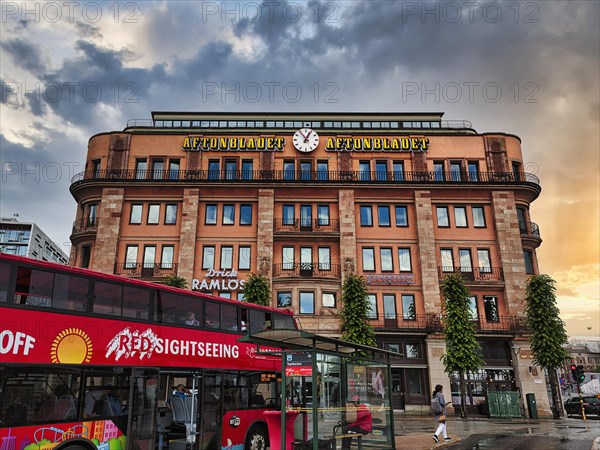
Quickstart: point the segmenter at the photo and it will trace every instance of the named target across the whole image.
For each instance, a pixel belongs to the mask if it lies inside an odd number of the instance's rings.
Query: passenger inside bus
[[[192,326],[198,326],[200,325],[199,321],[195,318],[195,313],[192,311],[188,311],[186,314],[186,320],[183,322],[187,325]]]

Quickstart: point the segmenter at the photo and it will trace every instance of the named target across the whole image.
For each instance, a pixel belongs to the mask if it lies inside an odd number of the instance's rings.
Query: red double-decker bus
[[[257,354],[255,346],[238,342],[239,336],[268,329],[297,329],[291,312],[215,297],[208,295],[5,254],[0,254],[0,450],[96,450],[155,450],[264,449],[268,444],[268,432],[262,413],[267,409],[278,409],[279,396],[277,379],[281,364],[280,358]]]

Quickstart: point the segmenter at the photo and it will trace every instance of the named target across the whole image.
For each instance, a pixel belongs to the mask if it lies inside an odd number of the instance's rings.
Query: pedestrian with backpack
[[[441,433],[445,441],[449,441],[452,439],[447,435],[446,426],[446,403],[442,392],[443,386],[438,384],[436,385],[432,395],[431,406],[433,414],[434,413],[436,422],[439,424],[437,429],[433,436],[433,440],[437,443],[440,443],[439,437]]]

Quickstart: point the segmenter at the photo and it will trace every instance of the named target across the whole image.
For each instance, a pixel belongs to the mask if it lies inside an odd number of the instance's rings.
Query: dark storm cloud
[[[11,55],[16,65],[33,73],[34,74],[39,75],[45,72],[47,65],[43,52],[40,46],[22,39],[18,38],[6,41],[1,44],[2,49]]]
[[[47,110],[46,104],[40,101],[37,97],[36,93],[29,92],[24,94],[27,100],[27,104],[28,104],[32,113],[37,117],[45,115]]]

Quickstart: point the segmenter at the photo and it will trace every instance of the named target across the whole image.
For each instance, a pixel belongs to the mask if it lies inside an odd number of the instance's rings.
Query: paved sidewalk
[[[396,450],[420,450],[441,449],[462,441],[457,435],[448,434],[453,440],[446,442],[441,438],[439,443],[435,443],[432,437],[434,433],[417,433],[408,435],[395,437],[396,445]]]

